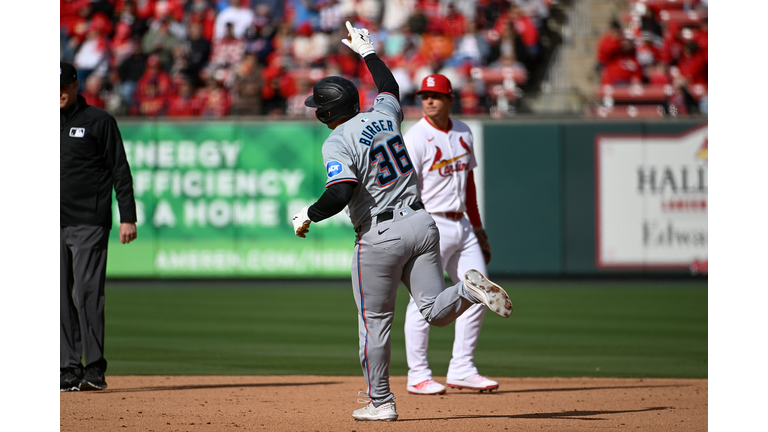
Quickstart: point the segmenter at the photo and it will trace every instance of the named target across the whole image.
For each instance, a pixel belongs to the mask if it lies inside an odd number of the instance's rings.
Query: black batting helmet
[[[341,118],[351,117],[360,112],[359,94],[357,89],[351,81],[339,76],[330,76],[320,79],[314,86],[313,95],[308,97],[305,101],[305,106],[317,108],[315,115],[322,123],[327,124]]]

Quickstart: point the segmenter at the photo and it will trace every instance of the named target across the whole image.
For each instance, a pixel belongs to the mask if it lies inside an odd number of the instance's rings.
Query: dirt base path
[[[395,422],[359,422],[352,419],[351,412],[363,406],[357,403],[357,391],[365,389],[362,377],[308,376],[107,376],[108,388],[102,391],[80,392],[64,392],[60,394],[60,430],[81,432],[126,431],[347,431],[571,431],[616,430],[635,431],[706,431],[708,424],[708,381],[704,379],[500,378],[500,388],[492,393],[450,389],[444,395],[418,396],[406,393],[406,377],[393,377],[391,381],[396,397],[399,420]],[[445,383],[444,377],[436,377],[437,381]]]

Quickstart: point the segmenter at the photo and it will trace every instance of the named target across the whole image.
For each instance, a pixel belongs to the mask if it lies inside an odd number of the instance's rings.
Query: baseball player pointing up
[[[512,313],[512,305],[505,291],[473,269],[467,271],[456,285],[445,289],[439,258],[439,234],[434,221],[422,204],[415,169],[401,136],[402,110],[398,99],[399,87],[391,72],[376,54],[367,30],[355,28],[347,21],[350,39],[341,41],[364,59],[379,91],[372,110],[360,112],[358,91],[352,82],[339,76],[325,77],[317,82],[305,104],[317,108],[316,117],[333,131],[323,144],[322,152],[327,175],[326,190],[317,202],[301,210],[293,219],[295,235],[305,237],[312,222],[318,222],[334,215],[345,208],[357,233],[351,269],[353,293],[358,308],[359,354],[367,389],[364,393],[366,406],[353,412],[354,419],[392,421],[398,418],[389,382],[390,332],[393,321],[397,288],[401,280],[408,289],[426,323],[439,326],[448,325],[473,305],[482,303],[504,318]]]
[[[473,134],[466,124],[448,116],[454,98],[450,81],[444,75],[434,74],[425,77],[419,91],[425,116],[405,133],[406,146],[417,173],[423,203],[436,222],[440,233],[440,254],[442,266],[455,284],[469,269],[475,269],[487,275],[486,265],[490,258],[490,249],[478,210],[472,171],[477,165],[473,150]],[[449,387],[489,391],[498,388],[498,383],[480,375],[472,360],[486,309],[480,305],[474,305],[456,320],[453,354],[447,374],[447,383]],[[405,323],[405,335],[407,359],[409,368],[407,390],[413,394],[440,394],[445,392],[445,386],[432,380],[432,373],[428,366],[427,357],[429,326],[420,313],[416,303],[412,297],[407,308]],[[464,217],[465,211],[470,220]]]

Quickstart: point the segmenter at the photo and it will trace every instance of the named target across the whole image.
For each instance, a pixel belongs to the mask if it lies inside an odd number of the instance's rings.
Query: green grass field
[[[359,375],[356,307],[349,282],[259,282],[162,284],[107,282],[106,351],[110,375],[276,375],[280,374]],[[474,359],[481,373],[494,377],[549,377],[554,376],[707,378],[707,281],[691,282],[525,282],[500,280],[514,302],[514,313],[507,320],[488,312]],[[435,376],[445,376],[451,355],[454,327],[431,328],[429,362]],[[408,298],[407,291],[401,286],[392,336],[392,375],[407,374],[403,331],[404,313]]]

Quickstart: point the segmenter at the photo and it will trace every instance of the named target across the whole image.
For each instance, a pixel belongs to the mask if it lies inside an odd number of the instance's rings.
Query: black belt
[[[394,210],[390,210],[381,213],[376,216],[377,223],[379,223],[389,220],[393,219],[394,215]],[[423,203],[420,201],[408,206],[415,211],[422,210],[425,208]]]

